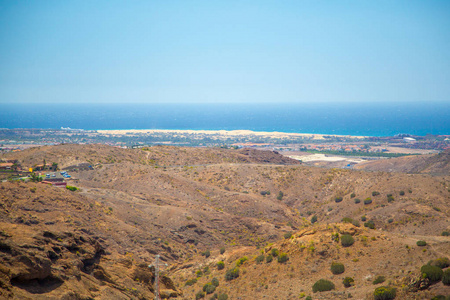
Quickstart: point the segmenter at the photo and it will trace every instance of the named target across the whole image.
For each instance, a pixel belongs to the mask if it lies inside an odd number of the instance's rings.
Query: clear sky
[[[149,1],[0,1],[0,103],[36,102],[120,102],[208,102],[299,102],[450,101],[450,1],[299,1],[241,1]]]

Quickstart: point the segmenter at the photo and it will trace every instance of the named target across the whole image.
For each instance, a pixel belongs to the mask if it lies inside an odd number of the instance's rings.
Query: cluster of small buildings
[[[67,182],[66,184],[65,179],[70,178],[72,177],[66,172],[68,171],[63,171],[58,174],[56,173],[49,173],[45,174],[45,177],[42,183],[47,184],[49,184],[56,187],[65,187],[67,186]]]

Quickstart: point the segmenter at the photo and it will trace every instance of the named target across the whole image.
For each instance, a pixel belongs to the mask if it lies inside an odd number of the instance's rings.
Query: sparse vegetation
[[[239,277],[239,269],[238,267],[234,267],[236,268],[229,269],[226,271],[225,278],[226,281],[230,281],[234,279]]]
[[[282,200],[284,195],[282,191],[279,191],[278,195],[277,196],[277,200],[281,200],[280,201]]]
[[[378,276],[374,279],[372,283],[375,285],[378,284],[385,282],[385,277],[381,275]]]
[[[345,234],[341,236],[341,243],[343,247],[349,247],[353,245],[355,241],[353,237],[352,236],[348,234]]]
[[[343,285],[346,287],[351,287],[354,283],[354,279],[351,277],[345,277],[343,280]]]
[[[374,300],[390,300],[395,299],[396,295],[396,289],[391,287],[384,286],[376,288],[373,294],[374,296]]]
[[[344,265],[341,263],[333,262],[330,269],[331,271],[334,275],[338,275],[344,273],[345,269]]]
[[[444,285],[450,285],[450,269],[445,269],[447,270],[443,271],[442,282]]]
[[[206,256],[204,257],[206,258],[210,257],[211,253],[210,250],[207,250],[201,253],[202,256]]]
[[[273,257],[277,257],[279,253],[278,249],[276,248],[272,248],[271,250],[271,254]]]
[[[441,280],[443,276],[443,272],[442,269],[436,266],[427,265],[423,265],[421,268],[422,277],[424,278],[428,278],[432,283],[435,282],[437,282]]]
[[[422,246],[420,247],[425,246],[427,245],[426,241],[420,240],[416,242],[417,247],[418,246]]]
[[[273,256],[272,255],[268,255],[266,258],[266,263],[271,263],[273,260]]]
[[[258,264],[263,262],[265,258],[266,257],[262,254],[258,256],[255,258],[255,260]]]
[[[195,298],[197,300],[205,298],[205,292],[201,291],[200,291],[196,293]]]
[[[288,232],[284,234],[284,238],[287,239],[291,238],[292,236],[292,232]]]
[[[381,194],[377,191],[373,191],[372,194],[372,196],[377,196]]]
[[[446,257],[441,257],[431,261],[427,264],[431,265],[436,266],[442,269],[446,268],[450,266],[450,260]]]
[[[237,260],[236,265],[238,267],[245,263],[248,259],[246,256],[243,257]]]
[[[187,280],[185,284],[185,286],[191,286],[195,284],[196,282],[197,284],[197,279],[195,278],[193,279]]]
[[[203,292],[205,292],[207,294],[211,294],[215,291],[216,287],[216,286],[211,283],[206,283],[203,287]]]
[[[225,247],[221,247],[220,249],[220,253],[221,255],[225,253],[226,250]]]
[[[216,287],[220,286],[219,285],[219,280],[218,279],[214,277],[211,281],[211,284],[215,286]]]
[[[71,186],[67,185],[66,188],[67,189],[71,191],[76,191],[80,189],[74,186]]]
[[[288,261],[289,259],[288,255],[285,253],[281,253],[278,257],[278,262],[280,263],[284,263]]]
[[[335,285],[330,281],[325,279],[320,279],[313,285],[312,289],[314,293],[318,292],[329,291],[335,289]]]
[[[450,236],[450,232],[448,231],[444,231],[440,234],[443,236]]]
[[[375,229],[375,225],[373,221],[370,220],[370,221],[364,223],[364,226],[370,229]]]

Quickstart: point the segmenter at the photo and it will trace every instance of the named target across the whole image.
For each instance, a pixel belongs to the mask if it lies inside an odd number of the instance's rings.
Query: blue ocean
[[[89,130],[112,129],[181,129],[204,130],[234,130],[243,129],[257,131],[271,131],[326,134],[382,136],[390,136],[401,133],[416,135],[437,134],[450,134],[450,103],[442,102],[438,103],[407,103],[397,104],[381,103],[337,104],[289,104],[285,103],[255,104],[107,104],[0,104],[0,128],[52,128],[57,129],[64,127]]]

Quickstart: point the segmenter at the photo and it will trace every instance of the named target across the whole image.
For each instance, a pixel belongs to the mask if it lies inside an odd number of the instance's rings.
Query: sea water
[[[89,130],[124,129],[180,129],[203,130],[238,130],[269,131],[348,135],[387,136],[403,133],[415,135],[438,134],[450,134],[450,103],[441,102],[437,103],[346,103],[308,103],[294,104],[290,103],[250,104],[200,104],[173,103],[167,104],[84,104],[64,103],[42,104],[0,104],[0,128],[50,128],[57,129],[64,127]]]

